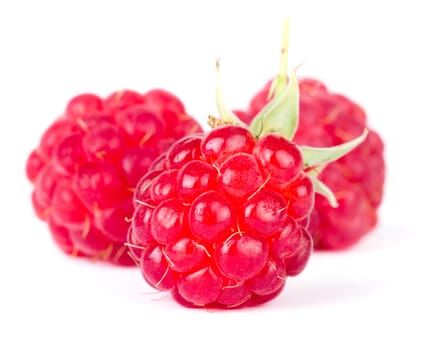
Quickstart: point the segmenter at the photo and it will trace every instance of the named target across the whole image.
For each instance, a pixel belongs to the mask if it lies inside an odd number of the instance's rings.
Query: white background
[[[224,2],[106,1],[0,1],[0,224],[0,349],[30,348],[87,349],[187,348],[342,349],[407,348],[434,349],[434,245],[435,241],[433,168],[434,160],[434,26],[430,1],[265,1],[262,6]],[[69,98],[80,92],[89,91],[105,95],[117,89],[128,88],[144,91],[156,87],[170,89],[181,97],[190,112],[203,122],[208,114],[214,113],[214,59],[221,56],[223,81],[228,104],[234,107],[245,107],[250,96],[275,73],[278,62],[282,19],[291,15],[291,63],[306,63],[299,71],[300,75],[321,78],[332,89],[346,94],[364,106],[368,113],[370,122],[385,138],[388,167],[387,187],[378,228],[357,246],[347,252],[315,254],[303,275],[290,280],[279,298],[259,308],[225,311],[194,310],[182,308],[164,294],[155,294],[143,281],[138,271],[71,259],[61,254],[52,243],[45,225],[37,220],[30,205],[31,188],[24,176],[25,159],[46,127],[63,109]]]

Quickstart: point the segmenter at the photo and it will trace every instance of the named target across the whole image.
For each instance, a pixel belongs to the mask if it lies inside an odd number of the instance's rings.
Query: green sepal
[[[307,175],[308,175],[312,177],[318,177],[327,166],[328,164],[325,163],[314,167],[306,168],[304,169]]]
[[[220,70],[220,62],[218,58],[216,61],[216,91],[215,93],[216,103],[219,115],[219,118],[223,125],[224,124],[239,125],[246,126],[226,105],[223,95],[221,83]]]
[[[314,176],[309,175],[309,176],[313,183],[315,192],[325,197],[328,201],[331,207],[336,208],[338,207],[338,203],[334,194],[329,187],[328,187],[321,181],[316,177]]]
[[[368,133],[368,129],[365,129],[362,135],[348,142],[332,147],[319,148],[306,146],[300,146],[303,155],[304,167],[312,167],[328,163],[336,160],[345,155],[351,151],[356,147],[362,143],[366,138]]]
[[[299,88],[295,71],[293,71],[286,87],[282,94],[276,95],[274,99],[267,104],[254,119],[251,125],[251,131],[257,138],[271,133],[278,134],[289,140],[292,140],[296,131],[298,126],[299,108]]]

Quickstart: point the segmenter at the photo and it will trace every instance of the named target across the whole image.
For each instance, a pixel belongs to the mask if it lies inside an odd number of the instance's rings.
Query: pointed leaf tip
[[[339,206],[336,198],[334,194],[329,187],[328,187],[321,181],[316,177],[314,176],[310,176],[310,177],[313,182],[315,192],[321,195],[327,199],[331,207],[336,208]]]
[[[341,144],[337,146],[325,148],[320,148],[305,146],[300,147],[303,155],[304,163],[305,167],[311,167],[320,165],[328,163],[336,160],[340,158],[350,152],[359,145],[365,140],[368,134],[368,129],[365,129],[363,133],[358,137],[348,142]]]

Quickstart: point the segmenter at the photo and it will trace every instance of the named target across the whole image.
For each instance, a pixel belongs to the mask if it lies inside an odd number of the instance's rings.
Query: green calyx
[[[250,127],[251,131],[257,138],[272,133],[278,134],[290,140],[292,140],[297,130],[299,118],[299,89],[295,71],[293,71],[288,82],[285,87],[282,93],[278,95],[275,91],[275,96],[259,113],[254,119]]]
[[[296,75],[297,67],[288,75],[289,18],[284,21],[283,32],[283,38],[280,59],[279,73],[273,81],[269,93],[269,101],[259,113],[254,118],[249,127],[253,135],[257,138],[273,133],[282,136],[291,141],[292,141],[297,130],[299,121],[299,87]],[[304,169],[313,182],[314,188],[317,193],[327,198],[331,206],[335,208],[338,204],[334,194],[325,184],[318,179],[318,176],[328,163],[334,161],[347,154],[364,141],[369,131],[365,130],[360,136],[348,142],[333,147],[325,148],[320,148],[305,146],[299,146],[303,156]],[[219,66],[219,60],[216,64],[217,78],[216,100],[220,117],[219,120],[221,124],[229,124],[244,125],[231,110],[225,107],[220,81]]]

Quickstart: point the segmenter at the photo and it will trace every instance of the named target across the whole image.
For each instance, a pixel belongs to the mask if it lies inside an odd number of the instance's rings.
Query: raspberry
[[[314,191],[312,186],[305,186],[307,193],[298,197],[292,194],[301,186],[299,178],[303,175],[301,151],[295,144],[278,135],[265,135],[257,140],[245,127],[232,125],[219,127],[202,136],[188,136],[172,145],[166,154],[163,167],[157,176],[147,174],[139,183],[135,196],[135,213],[128,239],[133,256],[138,260],[145,280],[158,290],[170,290],[185,302],[194,306],[214,305],[224,307],[235,307],[249,302],[257,303],[256,298],[274,295],[283,288],[287,274],[295,275],[304,269],[312,249],[312,238],[305,231],[301,224],[313,206]],[[306,212],[299,211],[297,216],[292,215],[294,207],[304,207]],[[283,187],[287,188],[286,192],[280,191]]]
[[[129,265],[133,263],[124,244],[129,226],[128,220],[133,216],[133,190],[139,180],[159,155],[178,139],[184,136],[201,130],[200,126],[186,114],[183,104],[177,97],[163,90],[152,90],[144,94],[125,90],[113,93],[105,99],[93,94],[85,94],[79,95],[70,100],[63,115],[52,124],[43,135],[37,148],[31,152],[26,165],[27,176],[34,185],[32,200],[35,211],[42,220],[47,221],[54,240],[61,250],[70,255],[83,256],[109,261],[116,264]],[[167,188],[154,188],[153,198],[168,197]],[[139,220],[136,215],[133,220]]]
[[[287,276],[296,276],[305,268],[313,248],[312,235],[305,229],[314,204],[314,191],[324,195],[332,205],[337,205],[332,191],[319,180],[313,171],[344,155],[361,143],[367,135],[367,130],[350,141],[331,148],[317,148],[298,145],[292,141],[298,125],[299,89],[295,72],[287,80],[287,51],[288,21],[285,26],[279,74],[274,82],[273,98],[256,116],[249,127],[244,124],[225,105],[220,85],[219,61],[216,65],[217,77],[216,99],[219,117],[210,116],[209,123],[214,129],[203,135],[188,136],[176,142],[150,166],[150,171],[139,181],[134,194],[134,213],[127,240],[131,255],[139,265],[144,279],[156,289],[171,292],[175,300],[184,306],[229,308],[264,303],[276,297],[283,289]]]
[[[336,162],[327,166],[320,174],[319,179],[332,189],[338,201],[339,208],[332,208],[322,196],[316,195],[314,210],[311,216],[309,228],[314,237],[315,248],[322,249],[341,249],[346,248],[356,243],[376,226],[377,220],[377,208],[381,205],[385,175],[385,163],[383,155],[383,143],[379,135],[371,129],[365,141],[351,152]],[[298,144],[320,147],[328,147],[337,145],[350,140],[361,134],[367,123],[365,114],[361,107],[342,95],[331,93],[322,82],[312,79],[303,79],[299,81],[300,95],[300,114],[299,127],[295,136],[294,141]],[[250,107],[245,111],[236,111],[237,115],[245,122],[250,122],[254,117],[267,103],[271,82],[254,96],[250,103]],[[301,189],[293,194],[298,196],[305,191]],[[297,205],[292,205],[295,211],[301,210]]]

